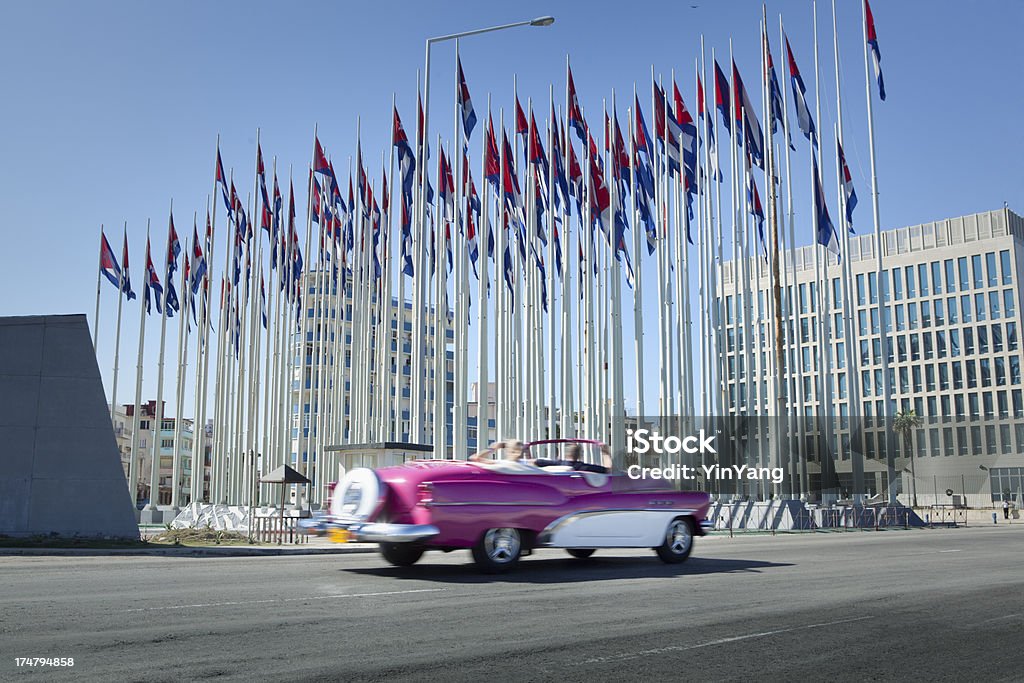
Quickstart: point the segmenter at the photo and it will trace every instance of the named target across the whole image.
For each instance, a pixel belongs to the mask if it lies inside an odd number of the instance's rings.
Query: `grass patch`
[[[214,546],[219,545],[228,546],[251,545],[260,545],[255,542],[251,542],[248,536],[242,533],[229,531],[220,531],[209,528],[194,528],[168,529],[150,538],[150,543],[162,545],[181,546]]]
[[[96,537],[64,537],[54,534],[49,535],[39,535],[24,537],[13,537],[0,535],[0,548],[69,548],[92,549],[117,549],[144,548],[149,545],[146,541],[137,539],[110,538]]]

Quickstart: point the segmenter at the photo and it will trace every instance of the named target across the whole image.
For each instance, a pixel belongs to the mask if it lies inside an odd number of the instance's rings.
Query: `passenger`
[[[606,446],[602,446],[602,459],[606,462],[605,466],[591,464],[583,462],[581,458],[582,450],[578,444],[572,444],[566,450],[566,457],[571,467],[576,471],[582,471],[606,474],[610,472],[610,449]]]
[[[523,442],[517,439],[512,439],[505,441],[493,442],[489,447],[470,456],[469,460],[476,462],[491,462],[496,459],[489,458],[491,455],[502,449],[506,451],[504,460],[513,462],[520,461],[529,463],[529,460],[523,460],[524,450],[524,446]]]

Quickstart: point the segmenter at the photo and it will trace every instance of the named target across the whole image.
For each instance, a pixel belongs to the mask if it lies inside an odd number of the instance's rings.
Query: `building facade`
[[[835,257],[814,262],[814,246],[789,251],[781,290],[784,346],[781,391],[785,404],[783,455],[796,462],[791,475],[800,479],[799,490],[829,491],[838,496],[884,493],[891,475],[904,503],[916,495],[920,504],[966,503],[975,506],[990,505],[1007,497],[1020,501],[1024,455],[1024,388],[1021,378],[1020,312],[1024,271],[1024,220],[1007,208],[887,231],[882,234],[882,266],[879,278],[875,235],[850,236],[848,253],[850,277],[848,291],[843,295],[844,267]],[[727,415],[777,415],[772,290],[768,268],[751,260],[748,272],[754,273],[749,315],[743,308],[743,283],[733,280],[733,262],[721,267],[717,294],[724,314],[721,338],[720,405]],[[924,421],[920,427],[895,438],[895,469],[887,468],[887,426],[884,422],[883,352],[887,355],[890,384],[896,411],[912,411]]]
[[[134,487],[136,504],[140,505],[150,500],[151,477],[153,462],[153,440],[158,438],[158,496],[154,502],[161,506],[170,505],[172,500],[174,447],[176,419],[172,417],[164,417],[158,431],[154,431],[156,416],[156,400],[141,405],[138,436],[139,460],[137,466],[137,480]],[[192,478],[194,473],[193,462],[194,420],[183,417],[178,451],[180,460],[179,489],[179,502],[183,506],[191,502]],[[127,404],[114,411],[114,430],[126,478],[129,476],[134,418],[134,404]],[[202,454],[201,466],[195,468],[203,477],[203,500],[208,499],[211,461],[210,451],[212,440],[212,421],[202,431],[198,453]]]

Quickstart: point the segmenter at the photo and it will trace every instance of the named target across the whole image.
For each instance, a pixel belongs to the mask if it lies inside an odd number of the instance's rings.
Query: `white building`
[[[831,491],[838,495],[884,493],[888,480],[883,393],[883,347],[888,356],[890,381],[897,411],[913,410],[925,420],[906,446],[899,438],[895,470],[906,502],[915,491],[920,504],[950,503],[963,494],[971,506],[990,505],[1008,493],[1016,496],[1024,485],[1024,385],[1021,378],[1022,351],[1020,341],[1021,278],[1024,273],[1024,218],[1004,209],[888,231],[883,234],[882,283],[879,288],[874,235],[851,236],[848,255],[851,275],[849,318],[843,306],[842,269],[833,257],[826,268],[828,285],[820,301],[812,247],[801,247],[787,254],[783,298],[785,358],[783,368],[786,414],[806,417],[788,424],[799,437],[788,441],[794,493]],[[742,304],[737,304],[732,262],[721,267],[718,292],[724,303],[722,390],[727,415],[776,415],[773,381],[775,348],[772,319],[770,271],[762,265],[751,302],[755,330],[749,347],[744,347]],[[827,322],[827,358],[820,353],[818,321]],[[823,364],[831,368],[827,384],[822,384]],[[831,405],[826,404],[826,391],[831,391]],[[824,414],[832,419],[816,422]]]

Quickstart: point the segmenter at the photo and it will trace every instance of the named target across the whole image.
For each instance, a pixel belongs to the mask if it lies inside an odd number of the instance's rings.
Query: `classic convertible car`
[[[598,548],[653,548],[664,563],[682,563],[691,553],[695,536],[704,534],[709,497],[705,492],[679,492],[658,481],[636,481],[620,473],[607,474],[564,467],[540,467],[528,462],[500,460],[480,462],[444,460],[414,460],[394,467],[352,469],[333,488],[327,511],[303,524],[308,533],[327,534],[338,541],[378,542],[384,559],[397,566],[411,566],[428,550],[470,549],[479,568],[486,573],[502,572],[515,566],[522,555],[540,547],[563,548],[576,558],[587,558]],[[602,447],[600,442],[576,439],[555,439],[524,444],[525,453],[570,443]]]

